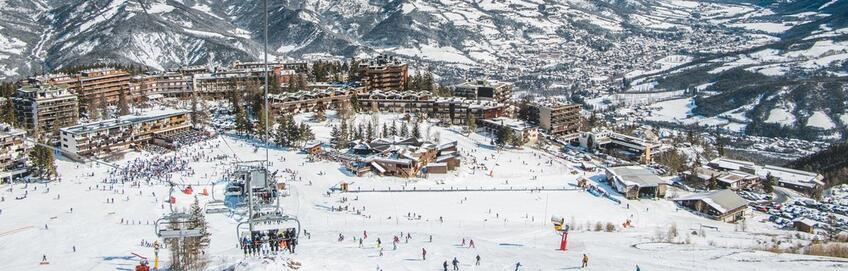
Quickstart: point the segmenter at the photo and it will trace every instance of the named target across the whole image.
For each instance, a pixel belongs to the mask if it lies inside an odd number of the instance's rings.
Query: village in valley
[[[330,58],[309,61],[235,62],[228,65],[182,66],[160,72],[145,72],[121,65],[98,65],[36,75],[3,86],[11,95],[2,101],[0,136],[0,270],[396,270],[738,270],[844,270],[848,263],[848,185],[832,186],[821,173],[725,156],[727,145],[710,134],[645,125],[619,125],[568,99],[515,92],[513,83],[474,77],[458,84],[444,85],[423,67],[411,67],[403,58],[377,54],[361,58]]]

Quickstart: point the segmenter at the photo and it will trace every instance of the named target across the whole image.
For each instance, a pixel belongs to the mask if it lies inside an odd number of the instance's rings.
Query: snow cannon
[[[564,224],[564,218],[557,216],[552,216],[551,218],[551,222],[552,222],[556,231],[561,231],[561,229]]]

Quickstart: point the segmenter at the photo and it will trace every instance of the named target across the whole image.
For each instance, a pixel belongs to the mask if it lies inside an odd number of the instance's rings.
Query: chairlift
[[[273,236],[285,241],[298,240],[301,230],[301,225],[299,220],[295,217],[282,214],[278,212],[276,213],[262,214],[254,218],[239,223],[236,228],[237,232],[238,243],[242,245],[245,238],[249,238],[254,241]]]
[[[175,212],[171,214],[163,216],[155,221],[154,225],[157,236],[164,239],[184,238],[193,237],[199,237],[203,235],[200,229],[195,229],[190,227],[189,223],[193,222],[191,215],[179,212]]]
[[[244,184],[240,182],[232,182],[227,185],[224,196],[229,196],[240,197],[244,195],[243,190],[244,192]]]
[[[215,200],[207,203],[205,207],[205,211],[207,214],[218,213],[224,213],[229,212],[229,208],[225,205],[224,201],[219,200]]]

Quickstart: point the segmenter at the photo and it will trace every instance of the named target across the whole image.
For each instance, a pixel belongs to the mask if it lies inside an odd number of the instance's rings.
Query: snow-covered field
[[[307,162],[305,155],[294,150],[270,149],[273,170],[292,170],[294,175],[285,174],[291,195],[282,199],[284,211],[298,217],[312,237],[301,241],[296,254],[269,259],[245,259],[236,242],[236,228],[240,215],[208,214],[213,239],[207,253],[212,271],[232,267],[236,270],[283,270],[281,257],[303,262],[303,270],[441,270],[442,262],[457,257],[463,270],[513,270],[516,263],[521,262],[521,270],[558,270],[579,269],[583,253],[590,257],[589,270],[650,270],[844,270],[848,261],[832,258],[763,252],[750,249],[759,241],[783,238],[793,233],[773,229],[770,224],[760,222],[762,215],[753,215],[747,223],[747,232],[738,231],[740,226],[713,221],[676,208],[674,204],[665,200],[624,201],[620,204],[579,191],[533,192],[430,192],[324,194],[330,188],[345,180],[355,188],[405,188],[449,190],[453,187],[568,187],[581,175],[595,182],[603,179],[602,173],[575,170],[571,163],[534,149],[499,151],[488,145],[489,139],[479,133],[466,138],[455,128],[425,127],[421,129],[442,142],[457,140],[464,164],[458,171],[425,179],[384,178],[375,176],[355,177],[345,172],[339,163],[327,161]],[[57,162],[62,181],[48,184],[8,185],[0,186],[0,256],[0,270],[132,270],[137,260],[131,253],[152,257],[154,249],[141,245],[142,240],[151,241],[156,239],[151,222],[167,212],[168,187],[156,181],[136,187],[128,184],[104,184],[109,167],[95,164],[80,164],[62,158]],[[209,189],[211,196],[197,196],[202,205],[213,198],[222,199],[223,184],[209,185],[219,181],[234,155],[243,161],[265,159],[264,149],[256,149],[252,142],[230,136],[222,136],[168,155],[190,160],[190,171],[173,174],[172,179],[185,184],[194,184],[196,190]],[[560,238],[549,222],[552,215],[561,216],[572,226],[567,252],[557,251]],[[673,223],[680,229],[679,244],[656,242],[657,232],[666,232]],[[330,122],[310,123],[318,139],[327,139]],[[586,230],[598,222],[619,225],[616,232],[595,232]],[[393,235],[411,233],[412,239],[407,243],[402,240],[395,251],[389,243]],[[121,165],[134,159],[152,159],[154,154],[132,153],[114,163]],[[177,192],[177,206],[187,207],[194,197]],[[351,239],[362,236],[364,230],[369,234],[363,249]],[[331,206],[348,206],[362,213],[331,211]],[[470,168],[472,158],[489,168],[490,172]],[[385,256],[379,256],[375,244],[377,237],[383,241]],[[476,248],[460,247],[462,238],[475,240]],[[706,231],[706,236],[694,235],[704,225],[719,228]],[[619,226],[630,218],[635,226],[624,230]],[[379,121],[388,122],[398,116],[383,115]],[[42,255],[46,255],[50,265],[39,265]],[[473,264],[476,254],[482,258],[480,267]],[[428,250],[427,261],[421,259],[421,249]],[[346,236],[344,243],[336,241],[340,233]],[[208,159],[227,154],[229,159]],[[159,253],[167,260],[167,249]],[[407,214],[422,217],[412,220]],[[115,204],[105,203],[113,197]],[[14,200],[26,194],[26,199]]]

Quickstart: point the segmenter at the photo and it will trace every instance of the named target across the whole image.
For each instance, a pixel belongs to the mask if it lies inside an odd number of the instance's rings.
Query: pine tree
[[[476,124],[476,119],[474,115],[472,114],[467,114],[466,123],[467,129],[469,133],[470,134],[475,132],[477,127]]]
[[[389,131],[389,135],[393,136],[397,136],[398,135],[398,131],[397,127],[396,122],[394,119],[392,122],[392,126],[391,126]]]
[[[17,119],[15,109],[14,110],[14,105],[11,99],[7,99],[7,101],[5,105],[2,122],[9,124],[14,127],[17,127]]]
[[[257,118],[256,133],[260,135],[264,138],[266,131],[266,113],[267,115],[267,123],[274,123],[273,116],[265,109],[264,105],[260,105],[258,112],[256,114]],[[269,131],[273,125],[268,127]]]
[[[372,122],[368,122],[366,127],[365,134],[365,139],[367,142],[371,142],[374,138],[374,135],[375,131],[374,126]]]
[[[326,120],[326,118],[325,107],[323,103],[318,103],[315,108],[315,120],[319,122],[322,122]]]
[[[90,121],[92,121],[100,119],[100,117],[98,109],[98,104],[97,100],[93,99],[88,99],[86,111],[88,117]]]
[[[338,130],[338,134],[336,140],[335,147],[338,149],[343,149],[348,147],[350,137],[348,123],[347,125],[346,121],[342,120]]]
[[[337,146],[339,142],[338,141],[340,137],[340,132],[337,126],[333,125],[331,128],[331,139],[330,143],[334,146]]]
[[[717,184],[718,182],[717,178],[713,173],[709,179],[708,178],[707,189],[709,190],[713,190],[717,188]]]
[[[382,131],[380,137],[387,137],[389,135],[389,131],[386,123],[383,123],[382,127]]]
[[[401,137],[407,137],[409,134],[408,128],[406,122],[401,122],[400,130],[399,132]]]
[[[294,121],[292,116],[290,115],[285,115],[286,120],[286,129],[288,130],[287,134],[289,135],[289,140],[288,140],[290,145],[293,146],[297,144],[303,140],[301,136],[301,133],[298,124]]]
[[[496,135],[495,144],[500,147],[503,147],[510,143],[512,134],[509,128],[505,127],[501,127],[497,132]]]
[[[358,124],[356,129],[354,139],[358,140],[362,140],[365,136],[364,133],[365,133],[363,124],[361,123],[359,124]]]
[[[522,136],[518,136],[514,134],[513,133],[510,137],[510,143],[513,147],[517,148],[524,145],[526,142]]]
[[[118,108],[119,113],[117,113],[121,116],[128,115],[130,114],[126,91],[125,88],[121,88],[119,93]]]
[[[247,114],[244,110],[239,110],[236,114],[235,122],[236,130],[242,133],[247,134],[252,134],[253,132],[253,126],[252,122],[248,119]]]
[[[414,121],[412,126],[411,135],[413,138],[420,139],[421,137],[421,133],[419,123],[416,121]]]
[[[38,178],[49,178],[55,175],[56,171],[55,162],[55,158],[52,150],[44,146],[47,142],[43,142],[40,144],[36,144],[36,146],[31,149],[28,155],[34,166],[35,174]]]
[[[109,118],[108,103],[106,98],[104,94],[100,94],[98,97],[98,105],[100,106],[101,114],[102,118],[106,119]]]
[[[299,130],[300,134],[299,138],[303,141],[306,142],[314,140],[314,134],[312,131],[310,126],[305,123],[301,122]]]
[[[205,214],[200,206],[196,197],[191,207],[190,214],[192,218],[188,224],[191,229],[196,229],[200,230],[201,236],[186,238],[186,258],[185,265],[193,269],[203,269],[206,262],[203,258],[205,254],[205,251],[209,244],[211,234],[208,228],[208,224],[205,219]]]
[[[280,146],[290,146],[290,138],[287,121],[288,119],[284,117],[280,117],[282,118],[277,118],[277,125],[275,135],[275,143]]]
[[[768,193],[772,193],[774,190],[773,185],[775,184],[776,180],[776,178],[769,173],[768,173],[765,179],[765,180],[762,181],[763,187],[764,192]]]

